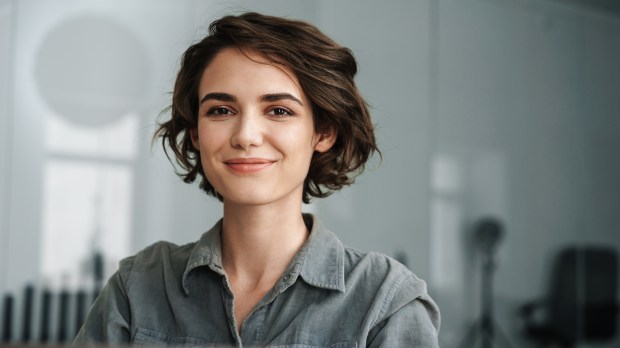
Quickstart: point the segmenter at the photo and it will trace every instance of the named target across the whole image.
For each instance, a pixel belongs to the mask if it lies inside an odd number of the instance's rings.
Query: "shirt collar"
[[[311,214],[304,214],[304,219],[307,225],[311,225],[312,227],[310,235],[307,241],[295,257],[293,263],[300,263],[300,270],[299,274],[308,284],[317,287],[345,292],[344,267],[344,247],[335,234],[325,228],[321,221],[315,216]]]
[[[302,214],[307,226],[312,226],[310,236],[295,256],[284,277],[285,282],[293,283],[299,275],[308,284],[315,287],[341,291],[345,292],[344,269],[344,247],[337,237],[330,231],[326,229],[318,218],[311,214]],[[189,295],[189,274],[196,268],[206,266],[218,274],[225,275],[222,264],[221,247],[221,232],[222,220],[219,220],[210,230],[203,234],[192,250],[182,277],[182,283],[185,293]]]
[[[194,247],[189,257],[182,279],[182,284],[184,291],[188,296],[190,292],[189,279],[190,272],[196,268],[200,267],[207,266],[214,271],[222,275],[225,275],[222,264],[221,249],[221,238],[220,234],[221,230],[222,220],[220,219],[211,229],[203,234]]]

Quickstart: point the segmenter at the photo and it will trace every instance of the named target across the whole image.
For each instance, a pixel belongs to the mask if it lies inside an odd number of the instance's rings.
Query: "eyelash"
[[[212,108],[207,111],[206,115],[210,117],[224,117],[236,114],[227,107],[218,106]],[[278,118],[290,117],[296,115],[292,111],[286,108],[280,107],[274,107],[266,113],[270,116]]]
[[[214,107],[208,110],[206,114],[207,116],[216,117],[221,117],[228,116],[234,114],[233,111],[225,107],[219,106],[218,107]],[[226,113],[222,113],[222,111],[224,112]]]
[[[273,107],[268,113],[268,115],[276,117],[289,117],[294,116],[294,113],[290,110],[286,108],[280,107]],[[280,112],[280,114],[275,113],[276,111]]]

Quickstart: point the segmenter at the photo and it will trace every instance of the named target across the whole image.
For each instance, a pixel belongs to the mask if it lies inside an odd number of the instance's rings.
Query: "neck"
[[[280,276],[286,269],[296,253],[308,237],[308,232],[301,213],[301,201],[298,205],[292,204],[249,206],[240,206],[225,202],[222,232],[222,260],[224,268],[230,277],[241,277],[259,283],[265,280]]]

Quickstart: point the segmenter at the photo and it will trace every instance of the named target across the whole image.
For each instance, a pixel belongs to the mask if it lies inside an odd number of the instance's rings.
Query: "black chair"
[[[618,281],[618,263],[616,251],[610,248],[600,247],[569,247],[560,252],[552,268],[550,290],[547,298],[527,303],[521,307],[520,312],[525,321],[524,334],[529,338],[544,346],[574,347],[578,343],[609,342],[615,338],[618,324],[618,303],[617,299]]]

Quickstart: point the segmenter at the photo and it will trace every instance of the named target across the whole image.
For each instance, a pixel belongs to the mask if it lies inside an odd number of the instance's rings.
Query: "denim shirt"
[[[83,326],[75,339],[75,344],[142,345],[181,345],[215,347],[328,347],[335,348],[358,347],[438,347],[439,309],[426,292],[426,284],[400,263],[386,256],[376,253],[365,253],[346,247],[312,215],[303,214],[306,224],[312,226],[309,238],[298,252],[285,273],[246,318],[240,331],[234,317],[234,297],[222,263],[220,234],[221,220],[197,242],[181,246],[163,242],[156,243],[135,255],[121,261],[119,269],[110,279],[95,302]]]

